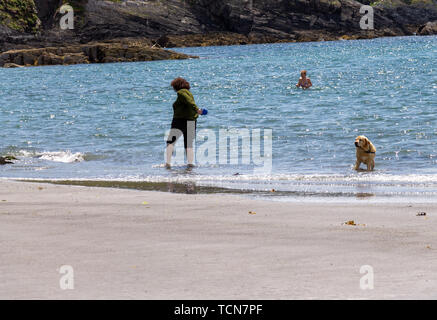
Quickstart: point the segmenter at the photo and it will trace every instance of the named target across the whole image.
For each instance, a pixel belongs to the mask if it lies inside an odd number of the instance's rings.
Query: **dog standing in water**
[[[374,146],[367,137],[361,135],[361,136],[356,137],[355,141],[356,151],[356,159],[355,170],[359,170],[360,164],[363,163],[367,165],[367,171],[373,171],[375,164],[375,160],[374,162],[376,152],[376,148]]]

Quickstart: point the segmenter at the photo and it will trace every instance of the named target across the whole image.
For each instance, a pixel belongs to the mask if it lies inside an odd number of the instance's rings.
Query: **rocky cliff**
[[[362,0],[363,3],[352,0],[68,0],[0,0],[0,51],[48,46],[62,46],[74,44],[83,44],[93,41],[105,41],[129,37],[147,39],[163,47],[208,45],[215,44],[238,44],[287,41],[303,41],[368,38],[381,36],[410,35],[416,33],[433,34],[432,22],[437,20],[437,0],[382,0],[373,4],[375,15],[374,30],[361,30],[359,23],[362,16],[359,11],[364,2],[368,4],[371,0]],[[61,30],[59,26],[60,6],[68,2],[75,10],[75,30]]]
[[[362,16],[359,12],[362,3],[352,0],[164,0],[123,0],[113,1],[91,0],[77,0],[70,3],[77,9],[79,24],[75,34],[83,41],[98,40],[119,37],[134,37],[138,36],[157,37],[164,35],[184,35],[217,32],[237,33],[254,38],[299,39],[306,34],[313,40],[317,40],[317,33],[321,38],[328,37],[335,38],[344,35],[356,35],[362,37],[368,37],[386,35],[409,35],[427,22],[437,20],[437,0],[425,0],[429,2],[417,2],[413,5],[397,1],[400,3],[377,2],[375,6],[375,28],[374,32],[360,30],[359,23]],[[56,19],[48,19],[46,14],[40,16],[46,29],[57,27],[53,23]],[[53,17],[53,9],[59,5],[60,0],[52,0],[52,11],[43,10]],[[35,1],[40,9],[42,4],[48,1]]]

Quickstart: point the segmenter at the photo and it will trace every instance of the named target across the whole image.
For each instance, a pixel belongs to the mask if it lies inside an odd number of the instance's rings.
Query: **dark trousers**
[[[184,145],[185,149],[189,148],[193,148],[193,143],[196,135],[197,121],[193,120],[179,119],[173,119],[170,132],[167,141],[167,145],[175,143],[180,137],[182,134],[184,137]]]

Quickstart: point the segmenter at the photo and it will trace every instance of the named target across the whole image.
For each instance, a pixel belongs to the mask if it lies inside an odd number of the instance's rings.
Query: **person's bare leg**
[[[187,163],[188,167],[194,167],[194,149],[192,148],[188,148],[186,149],[187,159]]]
[[[171,166],[171,160],[174,148],[174,143],[172,144],[167,144],[166,151],[166,165],[165,163],[166,168],[170,168]]]
[[[168,140],[167,138],[166,157],[166,168],[170,168],[171,166],[171,160],[173,153],[175,145],[180,136],[182,136],[182,131],[176,128],[172,128],[169,133]]]
[[[194,145],[196,129],[196,122],[194,121],[187,121],[187,135],[185,138],[185,144],[187,159],[187,163],[188,167],[194,167]]]

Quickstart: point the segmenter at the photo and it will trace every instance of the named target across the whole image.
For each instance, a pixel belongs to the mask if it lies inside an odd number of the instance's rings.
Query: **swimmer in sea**
[[[302,70],[301,72],[301,76],[298,83],[297,85],[296,83],[296,87],[300,87],[304,89],[307,89],[311,87],[312,85],[311,79],[306,77],[306,70]]]

